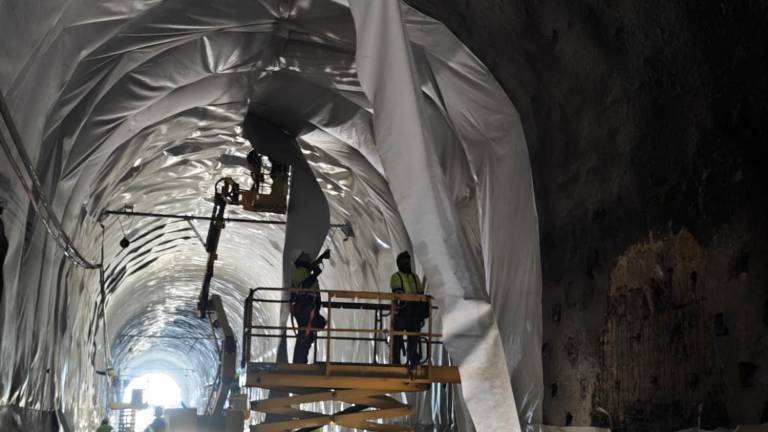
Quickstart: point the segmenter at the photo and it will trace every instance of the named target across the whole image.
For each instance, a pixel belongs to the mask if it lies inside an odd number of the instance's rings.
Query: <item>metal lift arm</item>
[[[240,192],[239,185],[230,178],[226,177],[216,181],[214,197],[214,206],[212,210],[209,227],[205,244],[206,251],[208,252],[208,257],[204,279],[198,302],[198,309],[201,319],[206,317],[206,313],[209,308],[209,299],[210,285],[214,272],[214,265],[217,258],[217,253],[221,232],[225,227],[225,220],[224,215],[227,204],[238,204]],[[221,183],[221,190],[218,189]]]
[[[212,388],[206,409],[206,415],[213,416],[217,416],[221,414],[230,389],[236,378],[236,355],[237,349],[235,336],[229,323],[227,317],[221,297],[215,294],[210,297],[208,316],[214,328],[220,328],[223,335],[222,346],[220,350],[220,362],[218,376],[218,384]]]
[[[217,258],[217,252],[221,231],[225,225],[223,218],[226,205],[226,201],[221,194],[217,192],[214,196],[214,206],[205,244],[208,257],[205,274],[201,291],[198,302],[198,310],[201,318],[205,318],[208,309],[210,285],[214,272],[214,264]]]

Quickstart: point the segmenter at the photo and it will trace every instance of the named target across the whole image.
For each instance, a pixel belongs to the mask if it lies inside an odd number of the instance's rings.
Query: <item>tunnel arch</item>
[[[349,288],[384,289],[394,253],[409,246],[411,238],[401,215],[401,204],[391,192],[373,128],[372,105],[357,79],[354,22],[344,2],[324,1],[319,9],[301,1],[291,10],[282,2],[260,2],[250,9],[235,0],[207,6],[191,1],[178,4],[149,2],[111,15],[120,25],[101,25],[84,11],[72,7],[63,28],[54,27],[37,55],[25,67],[31,73],[16,75],[9,95],[16,104],[25,142],[41,144],[30,149],[56,211],[76,244],[94,257],[104,242],[107,299],[99,298],[97,277],[65,263],[45,273],[41,286],[59,289],[51,304],[60,316],[57,331],[88,348],[55,349],[55,365],[76,370],[71,376],[55,378],[58,383],[75,382],[101,395],[105,385],[90,375],[84,356],[97,368],[104,357],[129,364],[135,326],[157,325],[170,315],[179,317],[173,329],[198,330],[189,320],[202,266],[199,244],[187,226],[157,221],[140,221],[131,226],[127,235],[140,240],[123,252],[116,246],[123,233],[114,219],[98,219],[101,210],[144,202],[159,212],[207,214],[210,183],[223,173],[245,176],[241,161],[248,148],[236,129],[249,114],[277,123],[297,136],[297,142],[320,183],[326,186],[332,220],[351,219],[365,227],[351,243],[334,233],[326,241],[342,252],[326,274],[331,281],[352,281]],[[482,223],[492,218],[487,189],[477,189],[488,161],[466,150],[483,140],[471,141],[467,130],[486,135],[482,120],[468,118],[456,102],[467,89],[449,91],[440,87],[440,77],[431,68],[436,64],[457,70],[452,61],[470,63],[469,72],[455,72],[454,81],[470,82],[486,72],[454,38],[447,54],[428,44],[425,28],[435,24],[405,8],[420,67],[426,117],[434,124],[434,139],[444,142],[437,156],[441,169],[451,173],[452,188],[446,207],[457,206],[468,224],[457,234],[471,239],[474,258],[488,267],[477,266],[469,296],[485,306],[493,296],[497,309],[510,303],[509,294],[495,288],[491,247],[481,252]],[[269,267],[280,266],[282,229],[260,228],[224,231],[233,260],[223,256],[214,292],[221,293],[232,315],[238,317],[246,287],[281,284],[280,279],[247,265],[254,252]],[[510,369],[520,361],[521,344],[536,345],[536,312],[531,312],[533,324],[510,325],[506,340]],[[67,414],[83,426],[96,417],[86,407],[91,394],[79,395],[70,388],[58,396]],[[43,231],[38,230],[26,253],[44,256],[37,261],[65,262],[45,243]],[[524,382],[526,411],[538,409],[535,359],[532,379]],[[66,44],[66,38],[86,29],[93,31],[76,50]],[[525,139],[506,130],[501,137],[482,136],[487,141],[511,139],[524,150]],[[15,393],[9,400],[24,403],[40,395]],[[46,69],[40,66],[42,57],[59,59],[58,67]],[[533,270],[530,297],[523,304],[536,300],[536,274]],[[195,351],[204,364],[210,360],[210,349]],[[537,243],[526,252],[536,257],[525,264],[537,266]],[[29,93],[40,96],[27,105],[18,103]],[[165,349],[177,357],[183,347],[172,344]],[[105,224],[105,237],[93,236],[100,222]],[[510,115],[514,129],[514,108],[502,96]],[[71,306],[88,314],[61,313]],[[307,98],[308,103],[295,104],[297,96]],[[22,282],[35,284],[29,276],[20,276]],[[145,352],[163,352],[156,344]],[[102,301],[106,302],[105,317],[100,315]],[[527,153],[514,155],[527,163]],[[63,61],[67,52],[77,61]],[[32,85],[37,81],[46,83],[36,90]],[[264,320],[274,316],[274,312],[264,312]],[[201,373],[196,386],[207,380]],[[58,89],[51,82],[66,83]]]

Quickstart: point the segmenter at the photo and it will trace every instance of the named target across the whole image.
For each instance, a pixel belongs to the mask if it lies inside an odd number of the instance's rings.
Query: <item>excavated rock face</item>
[[[711,426],[768,421],[768,271],[765,153],[768,131],[764,118],[768,110],[768,5],[764,2],[639,2],[496,0],[408,0],[409,4],[445,23],[491,69],[521,113],[529,142],[541,226],[544,294],[545,423],[613,425],[615,430],[671,430],[694,425]]]
[[[718,316],[721,322],[723,314],[708,301],[721,287],[703,283],[718,277],[707,272],[707,254],[688,230],[682,230],[678,234],[646,239],[632,246],[619,257],[610,277],[606,318],[601,341],[601,357],[596,402],[610,413],[616,413],[614,420],[632,430],[647,430],[654,427],[672,431],[681,422],[698,425],[699,405],[703,404],[701,413],[704,427],[713,423],[728,423],[725,389],[716,347],[717,337],[723,334],[709,317]]]

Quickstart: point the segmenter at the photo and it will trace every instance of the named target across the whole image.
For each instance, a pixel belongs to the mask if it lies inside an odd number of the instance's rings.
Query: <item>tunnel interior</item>
[[[116,392],[124,394],[149,374],[161,374],[179,385],[179,405],[204,407],[216,377],[218,332],[198,316],[197,303],[207,258],[203,244],[208,221],[106,214],[111,210],[209,217],[216,180],[229,176],[244,186],[252,182],[246,157],[252,149],[289,162],[294,172],[287,215],[255,214],[229,205],[226,216],[249,221],[226,223],[210,292],[220,295],[242,351],[243,303],[251,288],[288,286],[296,251],[333,250],[320,282],[323,288],[387,292],[396,254],[409,249],[439,307],[438,328],[446,337],[440,360],[460,367],[462,386],[437,386],[416,398],[417,412],[403,422],[429,430],[558,430],[569,427],[624,431],[710,429],[768,422],[768,268],[765,152],[768,81],[768,10],[763,2],[648,2],[642,3],[464,0],[226,0],[40,1],[0,0],[0,144],[0,430],[94,430]],[[343,362],[371,362],[370,344],[346,341],[327,353],[320,344],[315,360],[331,355]],[[251,348],[251,357],[266,362],[284,359],[294,346],[266,338]],[[287,309],[268,303],[255,310],[256,323],[287,323]],[[349,326],[371,326],[370,316],[349,314],[335,318]],[[111,368],[119,372],[123,386],[108,378]],[[326,413],[342,408],[331,404],[317,407]]]
[[[436,389],[419,397],[421,407],[410,423],[508,428],[518,426],[517,409],[487,420],[478,414],[489,404],[518,405],[527,423],[539,422],[541,385],[538,250],[535,213],[525,139],[514,107],[481,63],[444,26],[403,3],[254,1],[111,2],[62,4],[46,10],[39,5],[19,4],[2,16],[2,28],[26,32],[25,46],[3,51],[4,133],[3,185],[8,204],[4,220],[17,228],[10,233],[9,272],[4,278],[17,288],[4,295],[2,405],[53,413],[54,421],[67,430],[85,430],[99,424],[112,398],[145,374],[163,374],[179,385],[181,404],[204,407],[217,371],[218,348],[209,323],[198,318],[197,302],[207,257],[199,235],[208,229],[205,221],[109,214],[104,211],[209,216],[215,182],[225,176],[247,186],[251,181],[246,155],[253,149],[291,164],[291,196],[286,217],[249,213],[230,205],[226,216],[263,222],[226,223],[221,239],[210,293],[220,295],[241,350],[243,301],[253,287],[285,287],[297,252],[334,251],[321,277],[324,288],[386,291],[397,253],[410,249],[440,307],[438,329],[446,334],[444,357],[462,367],[466,383],[456,390]],[[371,362],[370,345],[354,342],[337,344],[331,354],[318,347],[315,359],[332,354],[335,361]],[[276,361],[292,348],[273,340],[259,340],[249,354],[264,361]],[[276,324],[287,320],[285,307],[266,305],[255,310],[256,323]],[[343,324],[371,327],[370,317],[352,314],[335,318]],[[511,188],[489,181],[501,175],[511,182],[513,202],[497,200]],[[514,319],[495,315],[516,297]],[[510,251],[503,237],[515,237],[521,246]],[[12,417],[8,427],[25,427]],[[114,369],[123,384],[109,377]],[[477,117],[482,111],[503,113]],[[355,235],[339,228],[349,224]]]

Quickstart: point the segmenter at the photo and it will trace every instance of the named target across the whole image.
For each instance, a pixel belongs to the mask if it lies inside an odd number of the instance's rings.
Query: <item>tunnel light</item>
[[[165,409],[181,407],[182,400],[180,387],[176,381],[168,375],[156,372],[145,374],[133,379],[125,389],[123,397],[128,402],[131,398],[131,394],[134,389],[143,389],[144,401],[148,404],[149,408],[136,412],[136,431],[144,431],[152,422],[154,418],[154,407],[160,406]]]

